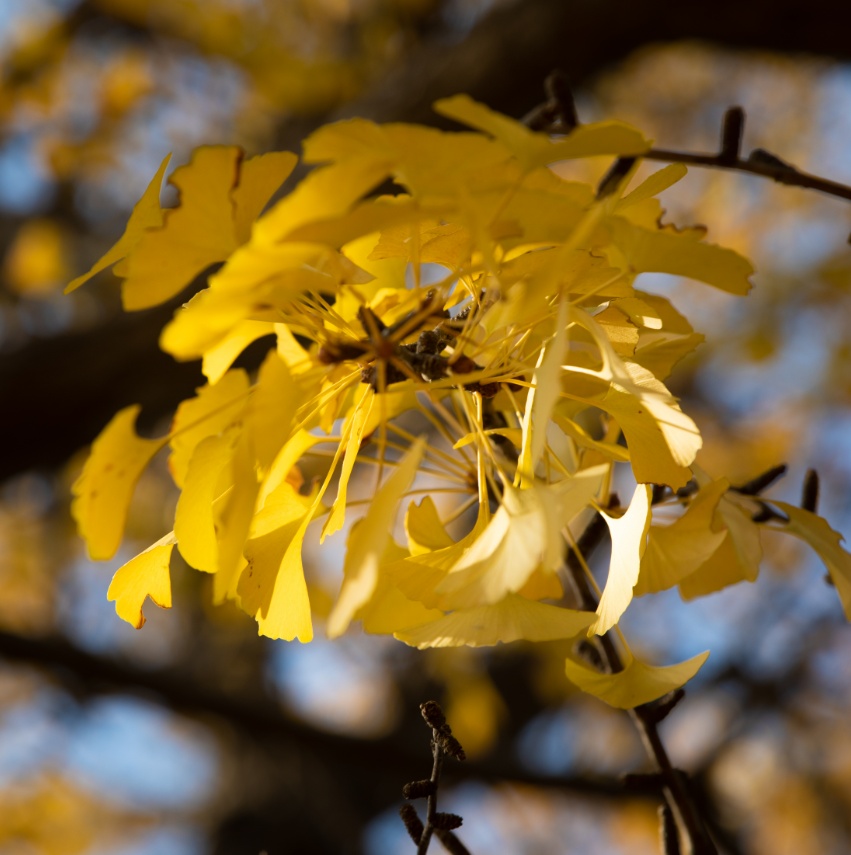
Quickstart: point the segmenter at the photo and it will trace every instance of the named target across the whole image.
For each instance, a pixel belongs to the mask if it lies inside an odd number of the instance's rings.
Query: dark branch
[[[673,767],[658,730],[658,722],[664,717],[653,704],[647,704],[629,711],[647,753],[655,765],[661,782],[666,804],[675,820],[683,839],[689,841],[691,855],[716,855],[717,850],[705,827],[682,773]],[[567,562],[569,577],[575,595],[584,610],[596,611],[599,601],[586,576],[582,564],[577,557],[575,551],[571,549]],[[596,667],[608,673],[618,673],[624,669],[623,660],[609,633],[593,639],[598,654]],[[598,513],[590,527],[606,526]]]
[[[762,149],[754,149],[746,159],[729,157],[723,150],[715,155],[684,152],[655,148],[640,155],[643,159],[667,162],[675,162],[706,167],[732,170],[768,178],[785,185],[812,189],[839,198],[851,201],[851,187],[801,171]]]
[[[185,715],[217,718],[251,740],[270,740],[282,743],[296,743],[330,762],[361,768],[372,768],[378,765],[398,779],[404,778],[419,759],[419,753],[412,751],[406,742],[392,736],[374,740],[349,737],[314,728],[285,714],[274,702],[265,697],[255,698],[226,693],[176,668],[153,670],[129,662],[88,653],[60,637],[24,637],[0,629],[0,657],[8,661],[42,669],[69,689],[74,696],[81,698],[119,692],[138,695],[168,706]],[[503,758],[453,765],[453,777],[488,782],[505,781],[577,793],[583,796],[613,799],[634,798],[618,780],[597,777],[540,775]]]

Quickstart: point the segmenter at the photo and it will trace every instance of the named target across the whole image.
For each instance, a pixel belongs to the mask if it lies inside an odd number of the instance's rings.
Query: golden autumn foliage
[[[162,209],[159,195],[167,158],[140,199],[120,240],[69,291],[113,264],[128,311],[166,302],[215,262],[221,265],[163,329],[160,346],[178,360],[201,359],[208,383],[179,406],[168,434],[145,440],[135,433],[136,407],[124,408],[103,431],[74,487],[73,512],[93,558],[110,558],[118,549],[134,484],[155,455],[168,446],[170,472],[181,491],[172,531],[118,571],[108,592],[122,618],[140,628],[145,598],[170,606],[169,560],[175,546],[189,565],[214,576],[214,598],[235,601],[268,637],[307,642],[314,636],[311,594],[323,585],[304,570],[304,543],[346,541],[338,592],[325,624],[330,638],[343,634],[352,622],[420,648],[576,639],[615,630],[634,597],[677,586],[685,598],[699,596],[758,575],[761,532],[768,527],[804,540],[821,555],[851,617],[851,558],[827,523],[811,512],[738,492],[721,473],[708,475],[694,465],[702,435],[664,381],[703,338],[667,298],[636,288],[636,277],[647,271],[685,276],[738,298],[748,294],[752,267],[740,254],[705,241],[705,230],[665,224],[657,194],[687,176],[683,166],[668,165],[633,187],[629,169],[598,191],[550,167],[571,159],[640,157],[651,145],[638,130],[616,121],[585,125],[557,138],[539,133],[462,95],[437,102],[434,109],[468,128],[452,132],[354,119],[322,127],[305,140],[303,161],[314,167],[286,196],[263,209],[297,162],[286,152],[245,159],[236,147],[203,147],[168,179],[179,192],[177,207]],[[569,657],[565,673],[581,690],[628,709],[658,698],[692,678],[708,654],[661,668],[639,661],[619,632],[625,668],[607,675]],[[612,540],[610,565],[595,614],[569,603],[564,565],[570,551],[583,563],[578,541],[594,513],[601,514]],[[245,347],[266,336],[275,341],[255,376],[231,365]],[[369,499],[353,497],[351,487],[364,474],[373,481]],[[610,499],[616,485],[632,498],[622,508]]]

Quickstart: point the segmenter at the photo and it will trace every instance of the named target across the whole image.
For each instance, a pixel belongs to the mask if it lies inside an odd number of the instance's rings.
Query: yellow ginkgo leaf
[[[762,557],[759,527],[752,519],[754,505],[751,499],[729,491],[720,498],[713,521],[713,528],[726,534],[719,546],[697,569],[680,581],[679,588],[681,596],[687,600],[706,595],[742,581],[756,581]],[[702,491],[711,487],[703,483],[704,478],[700,477]]]
[[[751,285],[749,278],[754,271],[749,261],[735,251],[701,241],[703,230],[686,230],[679,232],[671,227],[648,229],[635,225],[623,217],[614,216],[605,222],[614,243],[631,271],[635,273],[654,272],[678,275],[704,282],[728,293],[743,296],[749,292]],[[609,252],[609,260],[617,266],[616,254]]]
[[[338,637],[346,630],[357,611],[369,601],[377,587],[381,560],[390,539],[397,509],[403,495],[411,487],[424,452],[425,442],[421,439],[415,442],[387,480],[377,491],[366,514],[353,528],[348,541],[343,570],[344,577],[339,597],[328,619],[327,631],[330,638]]]
[[[562,564],[566,547],[561,532],[577,515],[586,509],[599,490],[607,467],[599,466],[578,473],[571,478],[549,485],[535,483],[524,489],[517,489],[505,484],[503,500],[490,522],[435,589],[439,607],[446,609],[465,609],[501,601],[507,594],[519,592],[538,568],[553,575]]]
[[[443,612],[428,607],[405,596],[394,583],[388,574],[381,572],[374,590],[368,601],[354,613],[353,619],[361,621],[364,631],[369,633],[391,635],[395,632],[401,632],[442,618]],[[385,552],[381,565],[389,565],[400,558],[400,548],[393,543]]]
[[[390,537],[379,560],[379,571],[375,587],[369,599],[353,613],[351,622],[360,621],[365,632],[387,635],[432,621],[442,616],[442,612],[428,608],[421,603],[409,599],[396,587],[392,575],[385,570],[406,557],[407,551]],[[325,616],[330,615],[333,604],[330,604]]]
[[[313,639],[313,632],[309,596],[305,579],[302,558],[304,526],[294,523],[289,528],[295,529],[272,578],[268,573],[258,575],[253,572],[252,561],[269,561],[259,541],[246,549],[249,554],[248,565],[241,575],[238,589],[242,607],[257,620],[259,634],[272,639],[297,640],[305,644]]]
[[[167,437],[157,440],[140,438],[135,431],[136,419],[141,408],[136,404],[119,411],[96,439],[81,474],[72,487],[74,498],[70,509],[81,535],[87,543],[89,554],[94,560],[103,560],[113,557],[120,544],[133,491],[139,478],[156,453],[166,445]]]
[[[636,292],[643,302],[649,305],[661,321],[661,327],[657,329],[644,329],[640,332],[638,345],[634,355],[634,360],[649,370],[658,379],[664,381],[670,374],[677,363],[684,357],[696,349],[705,339],[703,335],[695,332],[688,320],[673,307],[667,298]]]
[[[241,418],[248,404],[249,381],[246,372],[240,368],[229,372],[217,384],[208,384],[196,390],[196,396],[183,401],[176,410],[170,436],[171,453],[169,457],[169,468],[176,485],[181,487],[184,483],[192,455],[197,445],[206,437],[220,434]]]
[[[195,447],[175,512],[174,531],[181,555],[188,564],[198,570],[213,573],[219,569],[219,554],[216,530],[225,492],[231,485],[231,474],[230,466],[238,437],[232,432],[228,435],[218,435],[207,437]]]
[[[285,481],[268,498],[262,509],[253,520],[251,536],[244,548],[247,564],[240,574],[237,590],[241,607],[257,620],[259,634],[270,638],[297,639],[305,644],[313,638],[310,604],[302,560],[302,547],[307,526],[318,509],[318,496],[303,496]]]
[[[256,383],[253,388],[246,415],[246,425],[252,434],[257,464],[263,474],[267,471],[285,443],[290,437],[298,408],[304,403],[305,389],[293,375],[277,350],[269,351],[260,368]]]
[[[162,226],[163,214],[159,200],[163,178],[171,155],[167,155],[164,159],[141,198],[134,207],[123,234],[113,247],[84,274],[74,279],[65,289],[65,293],[70,293],[101,271],[120,261],[133,251],[147,231]]]
[[[233,597],[244,566],[243,552],[253,521],[260,487],[254,452],[253,438],[246,432],[241,432],[231,459],[228,477],[230,488],[221,501],[221,511],[216,513],[215,530],[218,554],[218,565],[214,579],[214,600],[218,602]]]
[[[233,202],[234,234],[238,243],[244,243],[249,239],[253,223],[260,215],[271,197],[289,176],[299,160],[293,152],[269,152],[242,161],[239,171],[238,184],[231,190],[231,197]]]
[[[612,541],[611,559],[606,583],[597,610],[598,618],[589,630],[589,635],[602,635],[617,623],[633,598],[633,589],[639,577],[641,559],[646,547],[646,541],[651,519],[650,508],[651,489],[649,485],[638,484],[626,513],[618,519],[602,512],[603,517],[609,528]]]
[[[378,159],[375,152],[371,157],[341,166],[331,166],[315,169],[287,196],[278,202],[256,221],[248,248],[282,241],[299,228],[318,221],[328,220],[346,213],[355,203],[387,177],[391,167],[391,161]],[[310,137],[305,143],[306,161],[310,148]]]
[[[598,698],[611,706],[621,709],[630,709],[652,701],[683,685],[694,676],[709,656],[709,650],[684,662],[668,666],[650,666],[633,657],[622,671],[612,674],[603,673],[588,667],[585,663],[571,659],[566,660],[565,666],[567,678],[583,691]]]
[[[118,569],[114,575],[107,593],[108,600],[115,602],[118,616],[140,630],[146,620],[142,610],[146,598],[150,598],[154,604],[162,608],[172,608],[171,586],[169,568],[172,551],[176,541],[174,533],[172,531]]]
[[[120,273],[126,278],[121,290],[125,310],[137,310],[157,305],[177,294],[198,274],[214,262],[225,260],[237,245],[234,230],[231,190],[236,183],[242,151],[236,146],[207,146],[196,149],[190,163],[175,170],[170,181],[180,192],[180,205],[165,212],[162,227],[146,231]]]
[[[490,134],[501,142],[528,168],[532,168],[567,159],[609,154],[637,154],[649,148],[649,142],[636,130],[620,122],[605,122],[577,127],[563,140],[554,142],[545,134],[534,132],[519,122],[496,112],[466,95],[458,95],[435,102],[434,109],[439,113],[469,126]]]
[[[250,344],[263,336],[275,333],[275,324],[271,322],[250,320],[245,320],[235,324],[228,334],[215,345],[204,353],[202,364],[202,372],[211,384],[216,384],[225,374],[231,366],[238,355]]]
[[[847,619],[851,620],[851,556],[841,545],[843,539],[842,535],[832,529],[826,521],[814,513],[783,502],[774,501],[770,503],[784,513],[789,519],[788,524],[774,520],[770,521],[770,527],[790,534],[808,543],[823,561],[838,594]]]
[[[561,368],[567,346],[567,303],[562,299],[555,321],[554,336],[541,351],[533,379],[533,386],[527,395],[525,412],[522,424],[522,442],[514,485],[533,482],[535,475],[535,467],[542,457],[546,443],[547,427],[551,420],[554,408],[560,397],[560,382]]]
[[[642,558],[639,578],[634,590],[634,595],[639,596],[668,589],[697,570],[715,553],[727,535],[725,531],[713,529],[713,520],[720,500],[730,485],[724,480],[719,480],[698,491],[685,513],[670,525],[651,525],[648,535],[647,546]]]
[[[489,646],[521,640],[540,642],[575,637],[584,631],[594,619],[593,613],[572,610],[528,600],[520,596],[510,594],[496,603],[455,611],[433,622],[404,631],[394,633],[395,637],[409,645],[423,649],[432,647]]]
[[[621,212],[647,199],[654,197],[679,181],[687,175],[689,169],[682,163],[671,163],[647,177],[643,182],[617,202],[614,210]]]
[[[412,502],[408,509],[405,520],[405,526],[411,555],[418,555],[453,546],[454,542],[441,522],[433,498],[427,494],[418,505]]]
[[[645,368],[637,363],[624,361],[615,351],[599,324],[585,312],[572,311],[571,319],[590,334],[598,349],[602,367],[592,368],[581,365],[569,365],[566,381],[570,389],[571,374],[587,378],[587,387],[583,394],[571,389],[571,397],[588,402],[614,416],[626,439],[634,475],[639,483],[661,483],[676,489],[685,485],[691,477],[690,467],[703,442],[694,421],[683,413],[676,400],[664,385]]]
[[[374,392],[367,386],[365,392],[356,404],[343,429],[343,441],[345,445],[345,451],[339,479],[337,496],[321,533],[321,540],[341,529],[344,523],[347,492],[348,484],[363,441],[364,433],[375,398]]]

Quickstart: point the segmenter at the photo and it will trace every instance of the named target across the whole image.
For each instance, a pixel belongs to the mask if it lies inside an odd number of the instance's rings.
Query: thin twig
[[[425,827],[418,844],[417,855],[426,855],[432,835],[435,829],[434,820],[437,810],[437,799],[440,775],[444,758],[444,754],[435,732],[432,739],[432,745],[433,765],[430,780],[434,785],[427,799],[427,813]]]
[[[811,189],[839,198],[851,201],[851,186],[834,181],[799,170],[776,155],[761,148],[753,149],[745,159],[740,154],[745,118],[744,110],[737,106],[728,109],[722,122],[720,148],[716,155],[656,148],[631,155],[646,160],[674,162],[703,167],[732,170],[771,179],[781,184]],[[547,101],[529,113],[524,120],[532,129],[552,133],[567,133],[580,123],[573,112],[570,121],[564,122],[564,103],[573,108],[573,98],[565,95],[566,84],[562,74],[556,70],[546,80]]]
[[[460,761],[466,760],[465,751],[453,734],[438,703],[434,701],[426,701],[420,707],[423,718],[432,731],[431,742],[433,765],[430,778],[411,782],[402,787],[405,799],[427,798],[427,813],[425,825],[421,822],[413,806],[405,803],[400,810],[400,815],[410,836],[417,845],[417,855],[427,855],[432,836],[437,836],[451,855],[471,855],[452,831],[462,825],[462,818],[455,814],[438,812],[437,799],[440,783],[440,778],[445,756],[449,755]]]
[[[667,162],[677,162],[705,167],[727,169],[770,178],[779,183],[816,190],[835,197],[851,201],[851,187],[840,183],[801,171],[762,149],[756,149],[751,152],[747,159],[737,158],[729,160],[721,153],[715,155],[694,153],[653,148],[636,156],[643,159]]]

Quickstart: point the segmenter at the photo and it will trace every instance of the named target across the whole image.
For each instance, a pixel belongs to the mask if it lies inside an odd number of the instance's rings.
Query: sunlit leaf
[[[552,606],[510,594],[496,603],[455,611],[433,622],[395,634],[396,638],[421,649],[433,647],[486,646],[522,640],[541,642],[575,637],[587,629],[594,619],[593,614]]]
[[[729,486],[726,481],[721,480],[699,490],[684,514],[670,525],[650,525],[647,546],[641,561],[640,575],[634,590],[634,595],[639,596],[668,589],[697,570],[715,553],[727,535],[725,531],[713,528],[713,521],[719,501]]]
[[[217,384],[208,384],[198,389],[195,397],[183,401],[175,412],[170,440],[171,452],[169,459],[169,467],[176,484],[182,487],[195,448],[206,437],[219,434],[240,419],[247,405],[249,384],[246,373],[241,368],[227,373]]]
[[[291,485],[283,483],[269,499],[254,519],[252,535],[244,547],[247,564],[239,577],[237,589],[241,607],[257,620],[259,634],[275,639],[298,640],[305,643],[313,639],[313,631],[309,598],[302,560],[302,547],[307,525],[318,508],[314,497],[301,496]]]
[[[555,335],[542,350],[533,377],[533,387],[527,395],[526,408],[522,425],[522,442],[518,466],[518,478],[528,482],[534,479],[535,467],[543,454],[546,442],[546,430],[557,402],[560,396],[560,379],[561,369],[567,345],[567,304],[562,300],[555,321]]]
[[[132,405],[116,414],[92,445],[92,449],[81,474],[72,487],[74,499],[70,508],[81,535],[85,539],[91,558],[101,560],[112,558],[120,545],[129,506],[137,481],[156,453],[166,445],[167,437],[157,440],[140,438],[135,431],[135,423],[141,407]]]
[[[752,520],[753,503],[733,492],[727,492],[720,498],[713,521],[713,528],[718,531],[726,531],[726,536],[717,548],[700,567],[681,580],[679,587],[682,597],[687,600],[714,592],[742,581],[754,581],[757,577],[762,556],[759,528]],[[712,488],[702,485],[700,490]],[[728,484],[723,478],[720,483]]]
[[[230,467],[235,449],[236,434],[209,436],[202,440],[194,449],[175,513],[174,530],[181,555],[189,565],[198,570],[213,573],[219,569],[219,552],[216,532],[222,501],[231,485],[231,472]]]
[[[598,617],[588,634],[602,635],[617,623],[632,600],[634,587],[639,577],[641,559],[645,551],[647,534],[650,526],[650,507],[651,489],[649,485],[638,484],[625,515],[617,518],[601,511],[611,535],[612,547],[610,564],[607,579],[597,610]]]
[[[647,177],[643,182],[618,201],[616,209],[619,213],[645,200],[656,196],[685,177],[688,172],[687,166],[680,163],[671,163]]]
[[[273,334],[275,325],[270,322],[246,320],[235,324],[231,331],[214,346],[204,353],[202,365],[202,371],[211,384],[216,384],[225,374],[239,355],[247,346],[263,336]]]
[[[565,545],[560,532],[571,520],[584,510],[599,490],[606,467],[594,467],[554,485],[533,484],[526,488],[517,489],[505,484],[502,502],[488,525],[454,565],[436,589],[441,607],[458,609],[499,602],[508,594],[520,591],[538,568],[553,575],[564,561]]]
[[[399,463],[391,475],[377,491],[365,515],[353,528],[349,537],[343,570],[344,578],[340,594],[328,620],[327,632],[330,638],[338,637],[345,631],[359,608],[366,604],[374,592],[378,582],[380,562],[391,535],[396,513],[402,496],[411,487],[424,452],[425,444],[423,440],[418,440]]]
[[[140,630],[146,620],[142,610],[144,602],[148,597],[156,605],[163,608],[172,608],[171,584],[169,568],[172,550],[176,542],[174,533],[171,532],[122,566],[114,575],[107,593],[108,600],[115,602],[118,616]]]
[[[251,528],[260,489],[252,438],[248,433],[243,432],[239,437],[230,462],[229,478],[231,485],[227,494],[222,500],[221,511],[217,509],[215,529],[218,554],[218,565],[214,580],[214,600],[219,603],[224,599],[233,597],[244,566],[244,548]]]
[[[683,685],[694,676],[710,655],[707,651],[679,664],[659,667],[646,664],[633,657],[623,670],[614,674],[608,674],[592,669],[585,664],[571,659],[566,660],[565,667],[568,679],[583,691],[598,698],[611,706],[622,709],[631,709],[654,700]]]
[[[501,142],[529,168],[546,165],[561,160],[607,154],[636,154],[649,148],[649,142],[637,131],[622,123],[610,122],[581,126],[573,130],[565,139],[554,142],[545,134],[534,132],[519,122],[496,112],[466,95],[458,95],[435,102],[434,108],[438,113],[490,134]]]
[[[65,289],[65,294],[73,291],[98,273],[120,261],[133,251],[147,231],[162,226],[163,215],[159,200],[163,178],[171,156],[167,154],[142,196],[133,209],[124,232],[121,237],[111,249],[84,274],[74,279]]]
[[[655,272],[678,275],[704,282],[730,294],[745,295],[749,292],[751,285],[749,278],[754,272],[751,263],[733,250],[702,242],[702,230],[677,231],[671,227],[660,229],[645,229],[630,223],[624,217],[612,217],[606,222],[614,243],[631,271],[636,273]],[[610,261],[616,264],[616,256],[610,253]]]
[[[234,234],[238,243],[243,243],[249,239],[253,223],[260,215],[272,196],[292,172],[298,161],[297,156],[290,152],[270,152],[244,160],[240,165],[238,183],[231,192],[234,209]]]
[[[224,260],[237,246],[234,232],[231,190],[236,182],[242,152],[237,146],[197,148],[190,163],[175,170],[169,181],[181,192],[179,207],[165,211],[163,226],[145,231],[121,274],[126,277],[122,287],[122,296],[125,309],[136,310],[156,305],[179,293],[196,275],[214,262]]]
[[[405,523],[409,547],[412,555],[424,554],[452,546],[455,544],[442,524],[432,497],[427,494],[418,505],[412,502],[407,511]]]
[[[846,617],[851,621],[851,556],[841,545],[844,538],[829,525],[825,520],[814,513],[783,502],[770,502],[789,518],[789,522],[784,524],[774,521],[771,527],[789,533],[809,544],[823,561],[838,594]]]
[[[253,437],[255,458],[260,469],[264,472],[268,469],[284,444],[289,439],[299,406],[303,403],[305,391],[275,349],[269,351],[259,370],[256,383],[253,388],[246,415],[246,424]]]
[[[367,388],[366,393],[357,403],[346,424],[343,431],[345,446],[345,451],[339,478],[338,492],[330,514],[322,530],[322,539],[334,533],[342,528],[344,522],[347,491],[348,483],[363,440],[364,432],[375,397],[371,389]]]

